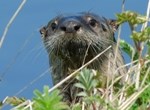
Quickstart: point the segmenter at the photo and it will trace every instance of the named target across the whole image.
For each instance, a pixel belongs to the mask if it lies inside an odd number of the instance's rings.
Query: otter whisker
[[[52,68],[52,75],[54,83],[55,84],[57,83],[66,77],[71,73],[79,68],[84,64],[86,63],[110,46],[112,46],[112,48],[108,51],[102,55],[90,64],[87,68],[94,69],[98,71],[104,75],[108,75],[108,63],[109,63],[111,67],[109,70],[112,71],[120,66],[124,65],[124,61],[121,54],[120,50],[119,49],[116,58],[117,58],[116,62],[113,62],[116,44],[115,38],[114,35],[114,26],[112,26],[109,22],[114,20],[109,20],[103,17],[99,17],[99,16],[89,12],[87,13],[81,13],[78,15],[70,15],[72,16],[66,15],[67,16],[63,15],[58,16],[51,20],[45,28],[42,28],[43,38],[42,38],[46,49],[47,49],[49,55],[50,65]],[[76,98],[78,98],[76,95],[78,90],[72,85],[77,82],[75,81],[73,77],[72,79],[68,81],[59,88],[59,89],[63,90],[62,93],[64,96],[63,100],[64,100],[71,103],[72,102],[77,102]],[[125,74],[126,70],[124,67],[124,70],[118,70],[116,74]]]

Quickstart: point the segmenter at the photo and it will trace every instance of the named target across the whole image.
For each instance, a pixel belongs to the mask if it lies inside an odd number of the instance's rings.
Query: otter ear
[[[40,31],[39,31],[42,36],[42,37],[46,37],[47,35],[46,27],[45,26],[41,28]]]
[[[114,33],[115,32],[116,32],[119,26],[119,23],[118,25],[117,20],[111,19],[109,20],[108,21],[109,24],[112,28]]]

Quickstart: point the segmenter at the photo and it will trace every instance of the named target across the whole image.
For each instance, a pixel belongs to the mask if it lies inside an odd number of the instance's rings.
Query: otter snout
[[[93,13],[81,13],[73,15],[60,15],[52,19],[47,25],[42,28],[41,28],[40,32],[42,35],[42,39],[47,50],[49,56],[49,60],[52,71],[52,76],[54,84],[56,84],[61,81],[70,74],[74,71],[79,68],[83,65],[88,62],[98,54],[103,52],[103,50],[107,48],[111,45],[113,47],[104,53],[98,58],[86,67],[88,68],[97,70],[99,74],[98,77],[100,79],[102,78],[101,75],[112,77],[111,75],[114,70],[117,70],[117,68],[123,65],[124,65],[124,60],[119,49],[116,55],[116,43],[114,35],[115,30],[117,30],[118,26],[116,20],[107,19],[103,17],[101,17]],[[79,91],[79,88],[75,88],[73,85],[77,82],[73,78],[62,84],[59,88],[64,96],[63,99],[69,102],[76,102],[78,98],[77,95]],[[118,69],[118,71],[114,74],[118,75],[126,73],[126,68],[124,69]],[[116,62],[114,62],[115,57],[116,58]],[[109,69],[109,74],[108,72]]]
[[[63,21],[61,25],[60,23],[60,27],[59,27],[61,31],[65,32],[66,33],[75,33],[79,31],[80,31],[81,27],[81,24],[77,21],[72,19],[68,19],[64,21]]]

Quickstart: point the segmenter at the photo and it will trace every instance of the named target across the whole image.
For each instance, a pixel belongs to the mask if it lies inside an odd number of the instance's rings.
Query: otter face
[[[87,60],[91,58],[105,49],[110,45],[114,44],[115,40],[114,39],[114,29],[119,26],[115,25],[115,20],[108,20],[103,17],[99,17],[99,16],[92,13],[79,13],[81,14],[73,15],[66,15],[58,16],[50,21],[47,26],[43,27],[40,31],[41,35],[42,33],[42,38],[49,55],[53,54],[53,55],[57,56],[62,59],[69,59],[73,62],[79,61],[80,62],[84,59],[86,51],[87,53]]]

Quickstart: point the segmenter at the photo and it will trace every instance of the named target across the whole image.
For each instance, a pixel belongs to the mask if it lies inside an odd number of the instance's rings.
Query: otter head
[[[81,14],[73,15],[64,15],[58,16],[53,19],[49,22],[47,26],[43,27],[40,31],[41,35],[42,33],[42,38],[46,48],[50,56],[50,58],[52,58],[51,56],[59,58],[60,60],[64,60],[64,62],[68,63],[70,67],[75,68],[76,68],[80,67],[83,63],[88,61],[105,49],[109,46],[114,44],[115,43],[114,32],[118,26],[115,20],[109,20],[103,17],[101,17],[92,13],[79,13]]]

